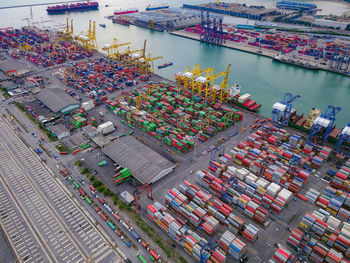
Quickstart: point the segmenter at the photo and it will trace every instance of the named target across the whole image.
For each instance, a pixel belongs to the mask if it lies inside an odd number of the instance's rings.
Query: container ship
[[[131,23],[131,22],[130,18],[122,15],[121,16],[117,15],[119,16],[114,17],[112,21],[114,22],[112,23],[116,23],[124,25],[130,25]]]
[[[49,14],[57,14],[69,12],[89,11],[92,10],[98,10],[99,5],[98,2],[83,2],[81,3],[67,4],[52,6],[48,6],[46,10],[48,13]]]
[[[146,6],[145,10],[147,11],[151,11],[156,10],[165,9],[169,8],[169,5],[167,4],[163,4],[161,5],[150,5]]]
[[[121,15],[133,13],[137,13],[139,10],[136,8],[132,8],[128,9],[124,9],[116,10],[114,11],[114,15]]]

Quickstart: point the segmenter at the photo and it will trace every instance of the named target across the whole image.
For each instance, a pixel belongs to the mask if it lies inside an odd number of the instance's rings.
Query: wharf
[[[287,59],[281,59],[275,58],[281,53],[278,51],[270,50],[248,45],[245,43],[239,42],[227,41],[221,44],[221,46],[258,55],[270,58],[275,61],[291,65],[308,69],[317,70],[323,70],[344,75],[346,76],[350,76],[349,72],[338,71],[334,69],[329,68],[327,62],[325,65],[320,63],[316,60],[311,59],[305,55],[301,55],[297,57],[298,61],[294,62],[290,60],[293,57],[285,53],[283,56]],[[170,32],[170,34],[194,40],[200,41],[200,35],[195,33],[190,32],[183,30],[176,31]],[[310,62],[315,64],[315,66],[309,66]],[[301,61],[302,63],[298,62]]]

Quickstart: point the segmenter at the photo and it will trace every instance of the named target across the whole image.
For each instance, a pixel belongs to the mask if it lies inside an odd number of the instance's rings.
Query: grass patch
[[[89,168],[85,167],[81,169],[81,174],[85,174],[90,173],[90,172]]]
[[[95,181],[95,176],[91,174],[89,178],[89,179],[93,184]]]
[[[105,191],[106,187],[103,185],[99,185],[101,186],[96,187],[96,190],[101,193],[103,193]]]
[[[31,115],[26,111],[25,107],[22,103],[18,102],[14,102],[14,105],[18,108],[23,112],[24,112],[26,116],[42,130],[48,137],[50,141],[54,141],[52,142],[59,140],[48,130],[47,130],[43,124],[37,120]]]
[[[3,93],[4,98],[9,98],[12,96],[8,93],[7,89],[3,88],[1,88],[1,90]]]
[[[183,263],[188,263],[188,261],[181,256],[180,255],[179,260],[180,262]]]
[[[112,197],[114,206],[115,205],[117,205],[119,199],[118,195],[117,195],[113,193],[114,195]]]
[[[68,152],[68,148],[64,145],[61,143],[57,144],[55,147],[58,151],[63,152]]]
[[[126,211],[130,216],[130,217],[138,227],[140,227],[142,231],[154,241],[165,253],[168,258],[172,258],[178,260],[178,258],[174,253],[174,249],[168,245],[168,243],[161,237],[157,236],[154,232],[154,228],[147,223],[136,213],[132,210],[130,206],[127,206],[124,202],[120,201],[119,202],[119,207],[118,205],[119,210],[126,210]],[[181,262],[188,263],[184,258],[183,260],[185,261],[179,261]]]
[[[82,166],[82,162],[79,160],[77,160],[74,164],[77,166],[81,167]]]
[[[95,188],[103,185],[101,181],[97,179],[93,184],[93,188],[94,186]]]

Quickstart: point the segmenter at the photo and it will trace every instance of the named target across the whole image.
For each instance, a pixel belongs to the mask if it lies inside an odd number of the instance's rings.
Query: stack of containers
[[[214,235],[218,229],[219,227],[219,221],[212,216],[210,216],[206,215],[203,220],[204,221],[201,225],[203,231],[205,232],[210,236]]]
[[[310,188],[307,192],[305,196],[308,200],[309,202],[314,203],[315,203],[315,202],[318,198],[320,194],[318,191],[312,188]]]
[[[245,241],[246,241],[250,244],[251,244],[257,239],[258,235],[259,229],[253,225],[249,223],[250,224],[246,224],[244,231],[243,230],[242,235]]]
[[[276,262],[281,263],[292,262],[293,257],[291,252],[287,249],[284,247],[279,247],[276,251],[273,257],[273,258]]]
[[[237,238],[235,238],[230,245],[229,248],[228,254],[235,260],[238,261],[242,257],[246,250],[246,244],[239,239]]]
[[[228,225],[228,230],[234,234],[236,235],[240,232],[241,232],[243,228],[245,225],[245,221],[239,217],[234,215],[235,214],[231,213],[230,214],[227,219]]]
[[[278,214],[280,213],[280,212],[283,208],[285,206],[292,200],[293,196],[292,192],[286,189],[282,189],[278,194],[273,203],[271,206],[272,211],[273,211]]]
[[[220,246],[223,251],[227,253],[229,249],[230,244],[233,242],[236,237],[236,235],[231,232],[232,231],[226,230],[222,235],[220,239]]]

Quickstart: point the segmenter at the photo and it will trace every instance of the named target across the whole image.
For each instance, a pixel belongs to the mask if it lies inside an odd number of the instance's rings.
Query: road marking
[[[46,207],[46,212],[43,217],[44,219],[48,218],[51,214],[52,218],[56,218],[56,223],[60,225],[62,229],[66,230],[67,229],[70,234],[66,234],[78,251],[79,251],[83,258],[86,258],[89,253],[87,252],[81,243],[77,240],[75,240],[76,242],[75,243],[71,237],[71,236],[75,239],[76,239],[75,235],[71,232],[69,228],[64,222],[60,222],[59,217],[59,216],[52,206],[50,210],[49,206],[52,204],[46,198],[44,193],[43,193],[31,182],[30,177],[26,170],[21,163],[20,163],[14,158],[15,156],[13,153],[8,150],[4,144],[3,140],[0,137],[0,145],[2,145],[4,150],[5,150],[10,158],[16,165],[19,170],[22,170],[23,177],[28,183],[28,184],[32,186],[32,190],[36,193],[38,197],[37,202],[41,201],[43,203],[43,207],[42,208]],[[47,233],[48,229],[45,225],[43,228],[45,233]],[[79,248],[77,244],[78,244],[83,248],[81,249]],[[84,254],[82,250],[84,250]]]
[[[50,198],[53,202],[47,205],[57,205],[57,200],[63,199],[65,206],[67,205],[68,211],[72,209],[71,217],[79,218],[79,221],[85,222],[89,225],[89,229],[93,229],[94,234],[97,239],[102,242],[109,242],[105,232],[101,233],[93,223],[93,221],[86,214],[82,209],[80,205],[79,207],[70,196],[67,188],[52,175],[52,172],[51,172],[38,161],[36,156],[24,144],[12,130],[12,136],[15,138],[10,138],[11,142],[6,145],[10,145],[13,147],[9,147],[15,152],[17,151],[16,155],[21,156],[24,166],[28,168],[29,171],[35,171],[33,178],[40,179],[37,186],[30,181],[33,188],[39,188],[39,184],[42,189],[48,189]],[[0,129],[3,123],[12,129],[6,120],[0,123]],[[28,162],[28,159],[33,159],[37,162]],[[23,189],[30,189],[29,185]],[[34,165],[39,165],[40,168],[34,167]],[[56,195],[54,201],[52,196],[52,195]],[[117,253],[114,254],[117,258],[119,257]],[[41,205],[37,203],[33,205],[36,206]],[[15,154],[10,153],[10,158],[13,155]],[[25,169],[20,162],[19,165]],[[42,182],[40,177],[44,177]],[[46,200],[46,196],[44,196],[40,199],[45,198]],[[78,237],[73,235],[74,239]],[[23,159],[23,156],[27,156],[27,157]],[[15,167],[12,163],[11,167]],[[25,171],[26,174],[29,175],[26,170]],[[41,189],[40,193],[44,193]],[[18,166],[15,159],[15,164]],[[21,174],[18,172],[17,176]],[[90,256],[91,255],[91,251],[89,251]],[[78,260],[82,261],[83,259]],[[1,128],[5,129],[4,127]]]
[[[28,228],[31,230],[32,234],[36,240],[38,245],[39,245],[49,261],[49,262],[53,262],[44,248],[46,247],[46,243],[41,242],[38,237],[37,234],[38,234],[41,239],[44,240],[40,233],[31,220],[28,215],[24,216],[23,212],[24,213],[28,214],[22,210],[16,202],[20,203],[17,197],[13,194],[14,192],[9,190],[8,195],[8,196],[12,197],[13,204],[14,204],[17,209],[17,210],[21,215],[22,218],[25,222]],[[7,184],[4,184],[4,179],[7,183],[9,189],[10,188],[9,183],[4,176],[0,170],[0,182],[3,186]],[[16,246],[12,243],[12,240],[9,236],[8,239],[12,246],[18,259],[20,260],[21,258],[17,252],[16,250]],[[34,231],[32,227],[27,220],[31,221],[31,222],[37,233],[34,232]],[[2,230],[3,228],[6,235],[6,229],[2,224],[0,219],[0,225],[2,225]],[[5,188],[4,191],[6,191]]]

